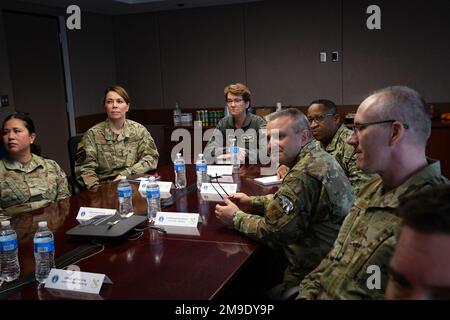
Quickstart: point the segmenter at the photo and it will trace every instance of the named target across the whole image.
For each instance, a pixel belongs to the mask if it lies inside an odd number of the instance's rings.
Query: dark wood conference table
[[[9,296],[8,299],[44,299],[75,298],[104,299],[214,299],[239,272],[258,250],[258,243],[235,230],[224,227],[215,216],[214,209],[217,202],[207,202],[201,199],[200,193],[196,190],[177,200],[163,211],[199,213],[203,221],[198,227],[198,235],[165,234],[153,229],[145,230],[140,238],[106,245],[104,250],[75,264],[81,271],[106,274],[114,284],[104,286],[97,296],[80,296],[75,293],[49,290],[38,286],[35,280],[19,291]],[[64,233],[77,225],[76,217],[80,207],[117,208],[117,182],[100,185],[97,189],[85,191],[30,213],[26,213],[12,219],[12,224],[18,234],[19,242],[19,255],[21,270],[21,278],[34,272],[33,237],[39,221],[47,221],[55,236],[56,258],[80,247],[82,243],[75,241]],[[234,182],[238,184],[240,191],[252,195],[260,195],[275,192],[278,187],[265,187],[254,183],[253,178],[261,176],[259,166],[241,166],[239,173],[233,174]],[[146,209],[146,200],[137,191],[138,184],[133,184],[133,205],[135,213],[144,213]],[[162,181],[174,181],[173,167],[169,165],[150,173],[160,175]],[[187,165],[187,177],[188,185],[195,183],[195,165]],[[94,250],[85,256],[100,250]],[[180,191],[174,189],[172,193]]]

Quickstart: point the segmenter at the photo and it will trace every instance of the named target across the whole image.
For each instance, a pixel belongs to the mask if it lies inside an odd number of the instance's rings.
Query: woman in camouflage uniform
[[[157,168],[159,155],[153,139],[147,129],[142,125],[134,121],[126,119],[126,114],[129,110],[130,100],[128,93],[120,86],[106,88],[103,98],[104,107],[107,113],[107,119],[89,129],[84,135],[77,148],[75,172],[77,180],[80,184],[88,189],[101,183],[120,180],[122,176],[128,176],[146,172]]]
[[[20,113],[17,113],[7,116],[2,125],[2,139],[6,152],[5,156],[0,161],[0,210],[1,214],[12,215],[16,213],[31,211],[45,206],[52,202],[66,197],[70,195],[67,181],[65,173],[55,161],[43,158],[38,155],[39,152],[37,146],[33,144],[36,137],[35,127],[32,120],[26,114]]]

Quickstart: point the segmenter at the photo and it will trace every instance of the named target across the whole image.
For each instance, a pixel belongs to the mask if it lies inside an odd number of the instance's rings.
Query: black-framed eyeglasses
[[[353,132],[356,134],[367,127],[371,125],[381,124],[388,123],[392,123],[397,121],[399,120],[382,120],[384,121],[379,121],[363,123],[355,123],[353,126]],[[410,125],[403,123],[402,122],[402,126],[406,129],[408,129]]]
[[[319,123],[323,121],[326,117],[333,116],[336,114],[334,113],[328,113],[313,117],[307,117],[308,120],[311,125],[314,122]]]

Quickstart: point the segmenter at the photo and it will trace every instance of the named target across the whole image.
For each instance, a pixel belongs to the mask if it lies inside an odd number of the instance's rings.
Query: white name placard
[[[157,181],[160,191],[161,198],[169,198],[171,195],[170,191],[172,187],[172,182],[168,181]],[[149,181],[148,179],[140,179],[141,181],[138,189],[142,197],[146,197],[146,191],[147,185]]]
[[[224,202],[223,197],[216,193],[217,194],[204,193],[200,193],[201,199],[205,201],[212,202]]]
[[[162,226],[167,226],[190,227],[197,227],[198,222],[199,218],[199,213],[190,213],[168,212],[157,212],[155,220],[155,225]]]
[[[211,179],[212,182],[217,182],[217,181],[221,183],[232,183],[234,182],[233,177],[234,176],[223,176],[221,177],[216,179],[216,178]]]
[[[230,165],[208,165],[207,168],[207,174],[212,177],[216,176],[231,175],[232,175],[233,167]]]
[[[83,272],[71,270],[65,270],[57,269],[53,268],[45,282],[45,288],[54,289],[73,291],[95,294],[99,293],[105,278],[104,274],[93,273]]]
[[[96,216],[103,215],[113,215],[116,213],[116,209],[95,208],[93,207],[80,207],[78,214],[76,218],[79,223],[84,222],[93,218]]]
[[[201,194],[216,194],[220,193],[223,197],[237,192],[237,184],[227,184],[209,183],[202,183],[201,188]]]

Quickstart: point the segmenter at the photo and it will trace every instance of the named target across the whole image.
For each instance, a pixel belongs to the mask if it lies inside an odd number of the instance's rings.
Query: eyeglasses
[[[385,120],[383,121],[379,121],[363,123],[355,123],[353,126],[353,132],[356,134],[360,132],[362,130],[371,125],[381,124],[388,123],[392,123],[398,121],[396,120]],[[408,129],[410,125],[403,123],[402,122],[402,126],[406,129]]]
[[[226,102],[229,106],[230,105],[234,102],[236,104],[237,104],[243,101],[242,97],[241,99],[237,98],[239,99],[227,99]]]
[[[321,115],[314,117],[307,117],[308,120],[311,125],[314,122],[319,123],[323,121],[326,117],[335,115],[335,113],[328,113],[326,114]]]

